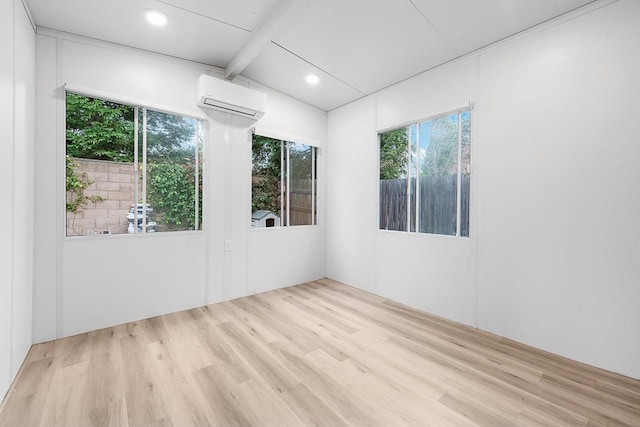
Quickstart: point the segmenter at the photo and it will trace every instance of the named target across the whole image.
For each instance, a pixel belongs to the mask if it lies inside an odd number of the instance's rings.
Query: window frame
[[[249,227],[251,231],[259,232],[265,230],[278,230],[308,228],[317,228],[319,224],[318,199],[317,169],[318,167],[318,151],[319,147],[316,141],[306,138],[293,136],[271,131],[252,128],[249,133],[249,142],[252,147],[254,134],[280,142],[280,207],[279,212],[281,219],[286,217],[286,224],[282,226],[282,220],[280,226],[266,227],[257,227],[252,225],[250,217]],[[291,212],[290,172],[291,168],[290,143],[306,146],[311,149],[311,210],[311,224],[303,224],[291,225]],[[249,193],[249,201],[250,213],[253,214],[251,207],[253,199],[253,184],[250,184]],[[250,178],[252,183],[253,175],[253,150],[251,147]],[[283,212],[283,207],[286,207],[286,212]]]
[[[207,187],[207,139],[208,123],[205,115],[137,99],[64,83],[62,87],[62,123],[60,135],[63,157],[62,165],[65,161],[67,152],[66,139],[67,117],[66,97],[68,93],[115,103],[129,107],[134,110],[134,137],[131,142],[134,148],[134,161],[139,160],[138,148],[142,149],[143,155],[146,159],[146,141],[138,146],[140,129],[146,129],[146,114],[144,114],[145,122],[141,125],[139,121],[139,111],[148,110],[164,114],[184,117],[195,120],[196,124],[195,177],[194,191],[196,195],[195,200],[195,222],[198,227],[192,230],[182,230],[148,233],[146,231],[138,232],[137,227],[134,233],[102,234],[98,233],[73,236],[67,234],[67,213],[64,209],[62,235],[64,240],[82,240],[81,237],[87,238],[104,237],[126,238],[130,236],[143,236],[155,238],[161,236],[174,236],[182,234],[204,233],[205,229],[204,223],[206,200],[207,196],[203,190],[197,191],[199,181],[201,177],[203,189]],[[147,182],[146,164],[140,163],[140,168],[134,168],[135,172],[134,179],[139,179],[139,174],[142,173],[142,184],[145,188],[144,193],[147,194]],[[66,170],[62,174],[62,193],[63,201],[62,206],[66,206],[67,196],[64,183],[66,177]],[[143,231],[146,227],[146,210],[143,208]],[[202,200],[202,214],[199,213],[198,204],[198,195]],[[134,198],[132,205],[138,197],[138,188],[134,185]],[[198,170],[198,160],[202,160],[202,171]],[[137,220],[137,208],[134,213],[134,220]],[[145,140],[147,132],[143,131],[143,139]]]
[[[473,129],[474,115],[474,104],[470,102],[463,106],[418,119],[405,122],[400,125],[382,128],[377,131],[378,164],[377,211],[377,230],[381,232],[402,233],[413,235],[431,236],[437,238],[473,239],[472,226],[472,210],[473,186],[469,183],[468,220],[468,236],[461,235],[462,203],[462,186],[461,182],[462,170],[462,124],[461,115],[468,111],[470,128]],[[420,189],[420,173],[419,166],[415,166],[416,170],[415,199],[413,204],[415,208],[415,218],[412,222],[411,203],[412,156],[416,153],[412,150],[412,137],[410,133],[410,128],[415,125],[416,133],[415,137],[417,150],[420,146],[420,128],[422,123],[429,122],[454,115],[458,114],[457,127],[458,135],[457,154],[456,205],[456,234],[433,233],[419,231]],[[405,128],[409,132],[406,151],[407,157],[406,170],[407,189],[406,193],[407,211],[406,230],[396,230],[380,228],[382,216],[381,208],[380,175],[381,160],[380,156],[381,136],[386,133]],[[473,139],[474,132],[470,130],[469,139],[469,160],[468,173],[470,177],[473,173]]]

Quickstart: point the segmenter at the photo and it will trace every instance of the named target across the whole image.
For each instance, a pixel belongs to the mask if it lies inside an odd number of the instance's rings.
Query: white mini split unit
[[[266,94],[261,92],[231,83],[227,81],[203,74],[197,79],[197,100],[198,106],[204,109],[212,109],[257,120],[264,115],[266,107]]]

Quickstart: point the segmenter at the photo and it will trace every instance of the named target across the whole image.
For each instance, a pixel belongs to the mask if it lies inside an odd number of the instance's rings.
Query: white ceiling
[[[62,31],[208,64],[226,69],[238,54],[248,64],[239,74],[325,110],[330,110],[407,78],[590,3],[595,0],[144,0],[26,0],[37,26]],[[143,11],[149,8],[162,10],[170,20],[164,28],[152,27],[144,21]],[[312,88],[303,81],[310,71],[320,76],[320,82]],[[272,19],[284,10],[282,20]],[[267,37],[261,44],[260,32]],[[243,49],[248,42],[253,49]]]

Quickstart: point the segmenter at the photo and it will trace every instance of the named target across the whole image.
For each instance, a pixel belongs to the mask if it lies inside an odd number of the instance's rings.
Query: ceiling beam
[[[304,0],[283,0],[259,27],[252,32],[250,38],[243,48],[237,53],[225,70],[225,78],[230,81],[234,79],[239,74],[253,61],[271,41],[274,35],[285,20]]]

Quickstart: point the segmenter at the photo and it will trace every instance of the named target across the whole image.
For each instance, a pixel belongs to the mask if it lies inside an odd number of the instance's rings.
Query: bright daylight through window
[[[470,131],[471,115],[470,110],[466,109],[379,134],[380,176],[380,229],[384,230],[405,231],[469,237],[470,160]]]
[[[127,105],[67,92],[66,99],[66,211],[67,217],[66,236],[76,236],[98,234],[131,234],[174,231],[199,230],[202,226],[202,151],[203,125],[201,121],[193,118]]]
[[[252,141],[252,227],[269,227],[307,225],[313,225],[317,224],[316,167],[316,148],[308,145],[276,139],[254,134]]]

